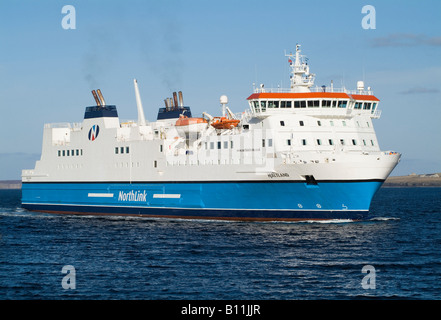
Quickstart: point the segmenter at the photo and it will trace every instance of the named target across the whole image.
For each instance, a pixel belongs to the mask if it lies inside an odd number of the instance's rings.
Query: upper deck
[[[325,86],[319,87],[313,87],[315,75],[309,72],[309,66],[300,54],[299,44],[296,48],[295,59],[293,54],[288,55],[291,72],[290,80],[291,84],[289,89],[267,89],[262,85],[253,92],[247,99],[254,115],[258,117],[266,117],[274,114],[293,113],[309,114],[317,116],[330,117],[351,117],[355,115],[367,115],[373,118],[379,118],[381,113],[378,108],[379,99],[373,95],[372,91],[369,87],[365,90],[363,81],[357,81],[357,90],[347,90],[346,88],[334,89],[332,82],[329,89]]]

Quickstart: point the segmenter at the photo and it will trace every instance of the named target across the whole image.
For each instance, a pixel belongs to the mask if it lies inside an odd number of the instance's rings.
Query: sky
[[[124,1],[100,0],[1,0],[0,8],[0,180],[20,179],[22,169],[32,169],[41,152],[44,123],[82,122],[85,106],[95,105],[91,90],[100,88],[107,103],[116,105],[121,120],[137,119],[133,79],[137,79],[147,120],[155,121],[158,107],[163,107],[165,98],[172,96],[172,92],[182,91],[185,104],[191,106],[193,115],[198,116],[204,111],[214,115],[221,114],[219,96],[227,94],[232,112],[241,112],[248,107],[246,99],[252,92],[253,83],[267,87],[289,87],[289,69],[285,52],[294,52],[297,42],[308,59],[311,71],[316,74],[315,85],[331,85],[355,89],[357,80],[363,80],[380,100],[381,118],[373,120],[381,150],[392,150],[402,153],[402,160],[391,175],[441,172],[441,0],[403,1],[312,0],[308,1],[282,0],[204,0],[128,0]],[[68,4],[75,9],[73,21],[72,11],[61,11]],[[372,6],[375,11],[361,11],[366,4]]]

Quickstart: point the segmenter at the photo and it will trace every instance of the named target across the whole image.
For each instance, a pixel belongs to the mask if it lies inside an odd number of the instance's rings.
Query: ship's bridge
[[[267,117],[271,115],[277,115],[291,113],[295,113],[311,115],[319,117],[341,117],[345,118],[357,115],[367,115],[373,118],[379,118],[381,113],[378,109],[379,99],[375,97],[369,87],[365,90],[364,81],[357,81],[357,90],[350,91],[345,88],[339,89],[334,89],[332,82],[329,89],[325,86],[318,87],[314,85],[315,74],[310,73],[309,65],[306,58],[300,54],[300,45],[297,44],[295,54],[284,54],[289,58],[288,62],[291,70],[289,89],[266,89],[262,84],[259,89],[255,89],[253,94],[247,98],[252,112],[257,117]]]
[[[379,99],[369,92],[311,92],[267,92],[263,90],[259,90],[248,97],[250,107],[254,115],[258,117],[264,117],[289,113],[296,113],[336,117],[348,117],[359,114],[365,114],[369,115],[373,118],[378,118],[381,112],[378,109]]]

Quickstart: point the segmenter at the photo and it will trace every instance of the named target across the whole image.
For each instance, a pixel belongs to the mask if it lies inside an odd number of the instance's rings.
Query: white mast
[[[310,87],[314,84],[315,74],[309,73],[309,67],[307,63],[304,58],[304,56],[300,55],[300,46],[298,43],[296,46],[296,51],[295,56],[291,53],[285,56],[289,57],[289,61],[291,69],[291,73],[292,73],[290,81],[291,81],[291,92],[310,92]],[[290,59],[294,58],[294,62],[295,63]]]
[[[137,81],[138,80],[134,79],[134,84],[136,100],[138,112],[138,125],[141,126],[146,126],[144,113],[141,100],[139,91]]]

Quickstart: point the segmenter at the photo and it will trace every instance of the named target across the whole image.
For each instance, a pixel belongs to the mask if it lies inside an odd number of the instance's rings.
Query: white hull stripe
[[[88,193],[88,197],[97,198],[113,198],[114,194],[112,193]]]
[[[181,196],[181,194],[155,194],[154,193],[153,198],[159,198],[163,199],[167,198],[174,199],[172,198],[176,199],[179,199]]]

